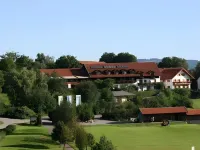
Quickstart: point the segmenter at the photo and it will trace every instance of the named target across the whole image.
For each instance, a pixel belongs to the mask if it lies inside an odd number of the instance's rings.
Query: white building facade
[[[165,88],[175,89],[176,88],[186,88],[191,89],[191,80],[195,78],[186,70],[182,68],[168,68],[170,69],[166,69],[162,70],[161,79],[161,80],[164,84]]]
[[[200,90],[200,76],[197,80],[198,89]]]

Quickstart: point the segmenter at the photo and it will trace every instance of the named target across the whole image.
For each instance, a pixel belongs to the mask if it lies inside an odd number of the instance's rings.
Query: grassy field
[[[191,150],[191,146],[195,146],[197,150],[200,149],[199,135],[200,131],[200,125],[176,124],[178,125],[171,125],[167,127],[162,127],[159,125],[138,127],[133,125],[117,125],[107,126],[109,125],[101,126],[90,126],[86,127],[86,131],[92,133],[95,137],[98,141],[100,136],[104,135],[113,142],[113,143],[117,148],[119,150]]]
[[[193,108],[200,108],[200,99],[192,99],[193,103]]]
[[[47,129],[43,127],[27,126],[17,126],[17,130],[11,135],[6,136],[0,143],[0,150],[27,150],[38,149],[40,150],[45,149],[60,150],[63,148],[59,148],[59,145],[53,141],[52,141],[50,136],[48,135],[48,131]]]

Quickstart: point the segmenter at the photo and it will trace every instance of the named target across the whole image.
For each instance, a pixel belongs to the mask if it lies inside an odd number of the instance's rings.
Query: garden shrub
[[[26,119],[32,116],[35,116],[35,112],[29,108],[25,106],[21,107],[12,107],[8,108],[6,114],[5,112],[5,117],[20,119]]]
[[[1,131],[0,129],[0,141],[6,136],[6,132],[2,129]]]
[[[9,135],[13,133],[16,129],[16,125],[8,125],[5,129],[6,135]]]

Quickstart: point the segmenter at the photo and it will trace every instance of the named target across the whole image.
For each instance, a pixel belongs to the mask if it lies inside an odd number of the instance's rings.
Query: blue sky
[[[31,56],[33,59],[39,51],[57,58],[62,55],[74,55],[80,60],[98,60],[103,52],[128,52],[133,54],[140,58],[161,58],[165,56],[174,56],[183,57],[189,59],[196,59],[200,60],[200,0],[0,0],[0,54],[10,51],[14,51]]]

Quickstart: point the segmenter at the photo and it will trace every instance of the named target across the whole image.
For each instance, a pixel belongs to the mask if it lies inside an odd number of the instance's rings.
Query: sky
[[[200,0],[0,0],[0,54],[10,51],[14,51],[35,58],[37,53],[43,53],[57,58],[63,55],[74,55],[80,60],[98,60],[104,52],[112,52],[116,53],[123,52],[128,52],[140,58],[161,58],[167,56],[175,56],[190,59],[195,59],[200,60]]]

